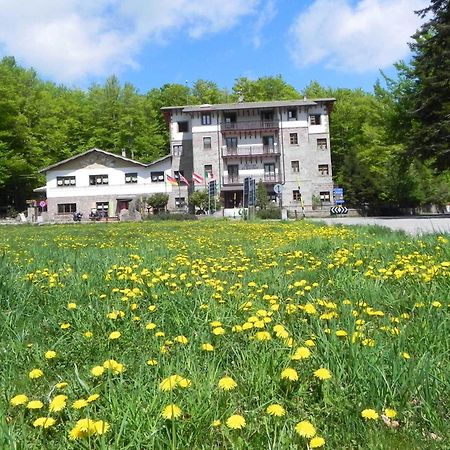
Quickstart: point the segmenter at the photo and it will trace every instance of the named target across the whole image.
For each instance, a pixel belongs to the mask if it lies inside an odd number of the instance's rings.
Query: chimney
[[[125,157],[127,157],[126,153],[126,149],[124,147],[121,151],[122,158],[123,157],[127,158]]]

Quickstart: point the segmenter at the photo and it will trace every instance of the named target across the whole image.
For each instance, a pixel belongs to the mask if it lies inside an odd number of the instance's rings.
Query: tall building
[[[277,184],[283,185],[282,196],[282,206],[291,210],[301,209],[302,203],[307,211],[314,205],[331,203],[333,187],[330,150],[329,118],[335,98],[284,101],[248,102],[166,107],[162,109],[170,130],[170,140],[173,171],[182,174],[191,182],[193,172],[207,179],[217,179],[222,205],[225,209],[242,206],[244,178],[250,177],[263,182],[271,200],[278,200],[273,188]]]

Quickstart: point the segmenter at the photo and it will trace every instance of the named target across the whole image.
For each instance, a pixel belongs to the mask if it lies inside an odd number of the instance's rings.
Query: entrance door
[[[236,165],[229,165],[227,166],[228,174],[228,182],[231,183],[238,183],[239,181],[239,167],[236,163]]]
[[[124,209],[128,210],[129,208],[129,201],[125,200],[118,200],[117,210],[120,214],[120,211]]]

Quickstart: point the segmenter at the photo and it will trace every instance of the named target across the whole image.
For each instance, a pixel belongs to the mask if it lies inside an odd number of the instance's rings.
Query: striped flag
[[[178,184],[177,180],[173,177],[169,175],[166,175],[166,178],[169,183],[173,185],[178,185]]]
[[[199,184],[204,184],[205,182],[204,178],[200,175],[194,172],[192,174],[192,179],[194,183]]]
[[[189,183],[187,179],[180,173],[179,174],[179,180],[188,186],[189,186]]]

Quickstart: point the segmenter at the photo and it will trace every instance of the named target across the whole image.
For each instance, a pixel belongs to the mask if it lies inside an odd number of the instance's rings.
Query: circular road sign
[[[276,194],[280,194],[283,190],[284,188],[282,184],[275,184],[273,189]]]

